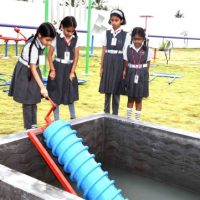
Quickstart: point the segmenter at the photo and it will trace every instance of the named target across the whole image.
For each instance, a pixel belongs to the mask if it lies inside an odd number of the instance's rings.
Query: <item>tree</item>
[[[65,2],[66,6],[70,6],[75,7],[79,6],[80,4],[84,4],[85,2],[85,0],[77,1],[76,2],[76,6],[75,4],[75,0],[66,0]]]
[[[93,0],[92,7],[98,10],[108,10],[108,7],[104,4],[108,2],[107,0],[95,0],[94,2]]]
[[[94,8],[98,10],[108,10],[108,7],[104,4],[108,2],[108,0],[93,0],[92,4],[92,8]],[[79,6],[81,4],[86,4],[87,2],[87,0],[82,0],[78,1],[72,0],[66,0],[65,2],[66,6],[70,6],[75,7]],[[76,1],[76,6],[75,4]]]
[[[175,18],[184,18],[184,14],[180,12],[182,11],[178,10],[175,15]]]

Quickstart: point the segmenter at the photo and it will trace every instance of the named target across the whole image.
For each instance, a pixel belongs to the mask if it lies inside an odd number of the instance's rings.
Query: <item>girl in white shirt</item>
[[[57,33],[55,40],[53,41],[48,54],[48,59],[50,67],[49,77],[48,78],[47,87],[49,94],[51,98],[57,105],[54,111],[54,116],[55,120],[59,120],[59,105],[61,104],[68,105],[70,113],[70,119],[76,118],[74,103],[75,100],[76,102],[79,98],[78,87],[78,80],[75,72],[77,65],[79,55],[79,51],[78,38],[76,31],[77,24],[76,19],[72,16],[67,16],[61,21],[60,28],[60,33]],[[53,58],[53,54],[56,56]]]
[[[104,112],[106,113],[110,113],[110,108],[111,96],[112,98],[112,114],[118,115],[118,112],[120,100],[120,92],[122,80],[123,66],[123,50],[126,45],[125,45],[127,42],[130,43],[130,38],[127,32],[123,31],[121,27],[121,25],[125,25],[126,24],[126,20],[124,14],[121,10],[117,9],[115,9],[111,11],[110,15],[109,24],[111,24],[112,28],[111,30],[107,30],[104,39],[102,49],[101,63],[100,74],[101,79],[99,88],[99,92],[105,94],[104,108]]]
[[[36,127],[37,121],[37,105],[41,100],[41,95],[47,98],[48,93],[43,83],[42,78],[41,72],[39,66],[40,65],[44,65],[45,60],[44,58],[43,51],[46,46],[50,45],[52,41],[56,35],[56,31],[53,25],[49,22],[45,22],[40,25],[34,37],[29,38],[25,45],[23,49],[20,57],[15,67],[8,96],[13,96],[14,100],[22,104],[23,109],[24,127],[26,129],[28,129]]]
[[[145,31],[142,27],[137,27],[133,29],[131,36],[131,43],[124,52],[124,62],[123,79],[125,79],[125,83],[127,95],[128,96],[127,109],[127,118],[131,119],[132,117],[132,113],[133,105],[135,104],[136,113],[135,114],[135,119],[139,121],[142,108],[142,99],[149,96],[149,69],[151,58],[151,54],[147,46],[146,45],[146,36]]]

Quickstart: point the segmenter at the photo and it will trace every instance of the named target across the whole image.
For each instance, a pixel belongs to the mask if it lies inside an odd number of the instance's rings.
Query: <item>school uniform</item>
[[[113,110],[113,114],[118,114],[119,103],[120,99],[120,90],[122,81],[123,65],[123,49],[125,45],[126,42],[130,43],[130,38],[127,33],[121,29],[115,30],[111,29],[106,31],[106,35],[102,45],[106,47],[106,49],[103,62],[103,71],[100,83],[99,90],[100,93],[105,93],[105,98],[104,111],[107,113],[111,112],[110,111],[110,101],[111,95],[113,95],[112,106]]]
[[[71,81],[69,77],[73,65],[74,59],[74,53],[76,46],[77,48],[77,43],[78,37],[73,35],[70,41],[70,42],[67,43],[65,39],[64,35],[62,32],[59,34],[57,34],[55,39],[52,43],[53,48],[54,46],[55,57],[53,62],[55,69],[56,73],[56,77],[53,81],[49,76],[48,78],[47,87],[48,93],[52,100],[58,105],[62,104],[67,105],[71,104],[75,101],[79,99],[78,86],[78,80],[76,74],[75,75],[74,79]]]
[[[8,94],[9,96],[13,96],[13,99],[18,102],[23,104],[23,116],[25,120],[24,123],[24,127],[28,129],[34,124],[36,124],[36,118],[37,106],[36,104],[40,102],[42,97],[41,95],[40,88],[34,78],[31,72],[29,64],[34,64],[36,65],[36,69],[42,81],[42,77],[41,72],[39,66],[40,61],[39,60],[40,57],[43,56],[43,51],[45,47],[42,45],[38,38],[37,37],[32,47],[31,55],[29,59],[29,51],[31,43],[33,40],[33,36],[32,38],[28,40],[23,49],[20,57],[15,67],[13,74],[11,83]]]
[[[149,95],[149,71],[148,67],[147,62],[151,60],[151,53],[150,55],[148,48],[147,50],[143,50],[143,48],[136,49],[133,44],[129,44],[127,49],[124,55],[124,60],[128,61],[127,71],[125,80],[127,92],[127,96],[132,99],[137,100],[142,100],[143,97],[148,97]]]

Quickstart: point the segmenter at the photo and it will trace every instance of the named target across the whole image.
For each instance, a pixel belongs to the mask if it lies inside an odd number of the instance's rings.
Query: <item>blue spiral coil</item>
[[[52,154],[57,157],[60,164],[64,166],[64,171],[70,173],[70,179],[77,182],[77,188],[83,191],[85,199],[92,200],[125,200],[121,193],[121,190],[116,188],[113,180],[108,179],[108,172],[104,172],[101,167],[101,164],[96,162],[93,154],[88,153],[88,147],[82,144],[82,139],[76,136],[76,131],[71,129],[70,123],[62,120],[58,120],[53,123],[47,127],[43,134],[48,148],[52,149]]]

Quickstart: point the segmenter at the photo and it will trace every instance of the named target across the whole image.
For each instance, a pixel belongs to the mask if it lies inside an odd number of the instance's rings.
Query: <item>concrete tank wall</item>
[[[200,177],[200,162],[199,158],[200,152],[200,136],[197,134],[159,126],[148,123],[131,121],[117,116],[102,114],[93,115],[91,116],[71,121],[73,129],[77,130],[78,136],[83,138],[83,143],[89,146],[89,151],[97,156],[95,160],[121,168],[141,173],[143,175],[152,177],[161,181],[187,188],[189,190],[199,193]],[[8,174],[12,172],[12,176],[18,174],[18,180],[26,186],[27,184],[23,176],[25,176],[45,185],[46,188],[50,188],[56,190],[58,195],[70,195],[63,191],[62,187],[41,157],[25,133],[19,133],[6,136],[0,138],[0,174],[4,174],[8,169]],[[0,193],[0,197],[13,194],[5,191],[18,191],[18,193],[26,193],[32,195],[29,199],[43,199],[39,191],[36,195],[25,187],[21,189],[17,189],[17,184],[13,185],[5,181],[7,178],[5,174],[4,178],[0,176],[0,182],[1,186]],[[38,136],[42,143],[42,134]],[[62,166],[59,168],[62,170]]]

